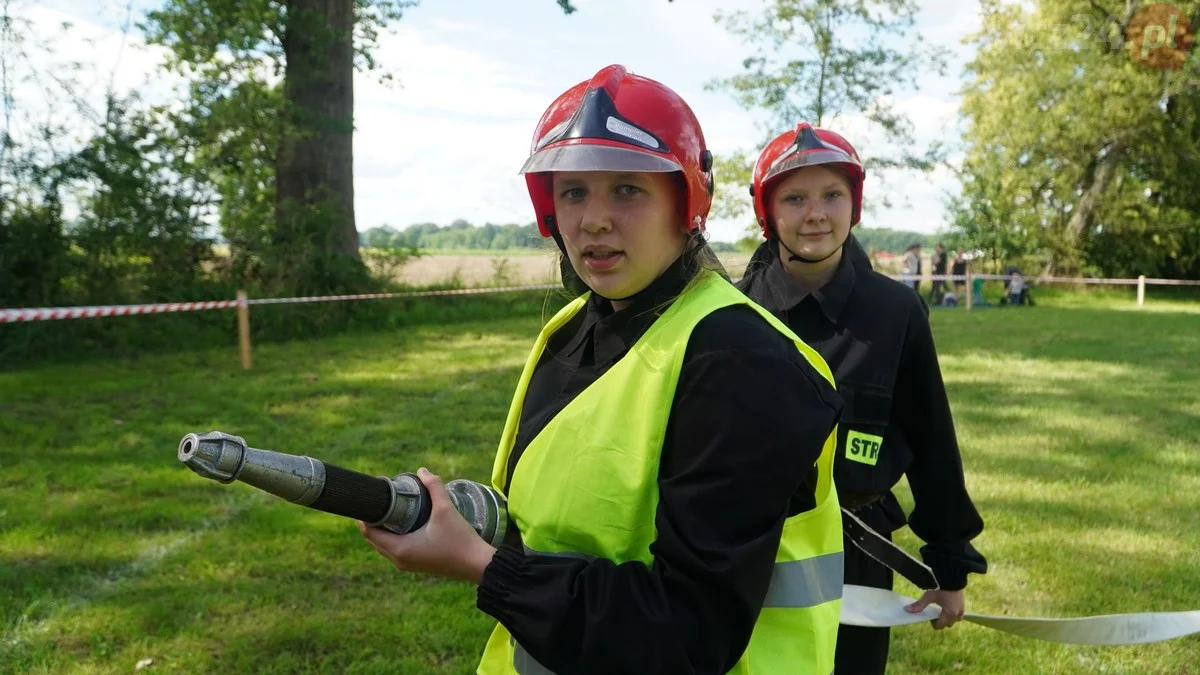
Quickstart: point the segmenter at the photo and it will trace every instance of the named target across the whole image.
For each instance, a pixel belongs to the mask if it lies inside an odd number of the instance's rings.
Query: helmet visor
[[[840,150],[821,150],[798,151],[782,156],[774,162],[763,179],[764,183],[784,173],[803,167],[827,164],[844,164],[856,167],[861,167],[860,163],[847,153]]]
[[[682,167],[670,158],[634,149],[609,145],[585,144],[576,144],[548,148],[538,151],[527,160],[520,170],[521,174],[542,172],[565,171],[657,172],[655,173],[682,171]]]

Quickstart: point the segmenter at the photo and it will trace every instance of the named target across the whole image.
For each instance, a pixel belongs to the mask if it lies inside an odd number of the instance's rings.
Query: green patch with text
[[[846,458],[850,460],[873,466],[877,464],[882,437],[849,430],[846,441]]]

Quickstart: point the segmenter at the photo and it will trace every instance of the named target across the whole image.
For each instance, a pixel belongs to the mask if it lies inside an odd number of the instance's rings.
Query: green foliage
[[[1155,70],[1135,61],[1130,25],[1136,4],[1107,9],[1100,3],[1077,0],[1040,0],[1029,9],[1009,3],[985,2],[982,31],[973,38],[979,49],[969,69],[974,78],[965,91],[962,112],[968,124],[967,153],[961,171],[963,195],[953,206],[958,227],[981,247],[1009,257],[1037,253],[1048,268],[1108,275],[1137,273],[1200,276],[1194,224],[1200,214],[1200,128],[1197,123],[1200,64],[1193,51],[1181,70]],[[1200,17],[1200,3],[1188,2],[1177,5],[1188,15]]]
[[[466,250],[505,250],[526,248],[541,250],[553,246],[552,242],[541,236],[535,223],[520,225],[513,224],[499,225],[489,223],[477,227],[467,221],[460,219],[446,226],[441,226],[431,223],[414,224],[399,231],[387,225],[373,228],[359,234],[364,246],[387,246],[417,249]]]
[[[279,139],[278,111],[282,105],[282,92],[280,87],[259,79],[249,79],[226,85],[216,81],[195,81],[188,89],[188,100],[181,110],[161,109],[156,112],[165,117],[181,136],[195,145],[193,168],[207,182],[217,199],[217,216],[223,237],[230,244],[231,254],[225,270],[229,276],[239,279],[256,279],[262,276],[263,258],[270,245],[273,229],[275,194],[275,160]]]
[[[228,272],[247,283],[285,293],[341,292],[374,288],[345,231],[353,228],[352,199],[342,191],[351,189],[352,179],[311,158],[319,146],[331,158],[346,149],[352,126],[351,114],[336,105],[327,110],[313,93],[332,84],[321,78],[351,77],[350,64],[344,74],[336,68],[337,46],[346,42],[330,18],[338,14],[328,5],[323,13],[297,1],[171,0],[148,14],[142,26],[149,43],[169,48],[167,68],[188,77],[187,108],[169,115],[198,142],[197,161],[221,199],[220,216],[223,233],[231,248]],[[380,67],[374,56],[381,32],[417,3],[406,0],[353,0],[352,26],[345,30],[354,67],[371,72]]]
[[[924,248],[931,248],[940,242],[950,248],[954,248],[954,243],[949,237],[939,234],[923,234],[915,232],[885,228],[868,227],[860,225],[853,229],[854,235],[867,251],[871,253],[884,251],[896,254],[903,253],[911,244],[918,243]]]
[[[535,223],[523,225],[511,224],[499,225],[488,223],[477,227],[466,220],[459,219],[444,227],[433,223],[418,223],[399,230],[387,225],[371,228],[360,233],[360,244],[365,247],[378,247],[398,249],[410,255],[429,250],[434,250],[440,253],[452,252],[464,254],[484,254],[495,251],[540,251],[556,250],[552,239],[542,237]],[[709,242],[715,252],[728,252],[737,250],[736,245],[726,242]]]
[[[69,276],[72,263],[69,252],[70,242],[64,230],[61,206],[52,197],[48,201],[40,203],[21,200],[0,202],[0,307],[53,306],[61,303],[68,298],[63,281]]]
[[[841,115],[861,114],[904,149],[895,158],[872,152],[867,163],[869,168],[904,167],[929,170],[942,158],[942,150],[936,145],[922,152],[914,147],[911,121],[889,102],[901,86],[917,87],[921,73],[944,70],[944,50],[924,46],[922,37],[915,33],[905,47],[892,46],[898,38],[909,38],[917,5],[911,0],[773,0],[757,15],[744,11],[717,13],[716,20],[756,49],[755,55],[743,61],[741,74],[712,80],[706,88],[730,93],[739,104],[749,110],[762,109],[770,114],[772,123],[763,142],[804,120],[819,126],[834,124]]]
[[[289,2],[285,0],[168,0],[158,9],[150,11],[139,27],[145,34],[148,43],[167,47],[169,51],[166,67],[197,81],[232,83],[246,78],[253,79],[268,74],[276,78],[282,77],[286,67],[282,43],[285,32]],[[365,71],[373,71],[381,67],[374,57],[380,34],[402,17],[404,10],[419,4],[414,0],[353,0],[355,17],[354,44],[356,66]]]
[[[188,139],[178,137],[153,114],[133,107],[135,102],[110,101],[105,127],[63,167],[70,177],[88,182],[94,189],[80,202],[81,214],[70,230],[71,241],[80,251],[75,301],[87,304],[102,303],[152,302],[190,296],[204,288],[202,267],[211,257],[212,242],[206,234],[210,227],[203,219],[209,209],[204,188],[191,179],[187,167]]]
[[[746,230],[752,235],[761,231],[754,216],[752,199],[749,193],[756,154],[740,150],[725,155],[719,154],[714,157],[714,176],[716,187],[710,218],[745,222]]]
[[[109,101],[103,124],[78,151],[54,160],[26,154],[8,164],[6,173],[14,183],[0,207],[0,264],[0,304],[11,307],[69,304],[119,304],[190,298],[209,290],[204,267],[210,257],[209,225],[204,221],[210,203],[204,189],[191,176],[187,168],[188,143],[134,99]],[[67,221],[62,205],[65,192],[73,196],[81,215]]]

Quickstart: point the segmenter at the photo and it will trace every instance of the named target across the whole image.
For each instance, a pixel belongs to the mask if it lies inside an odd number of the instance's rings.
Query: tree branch
[[[1099,12],[1102,18],[1107,18],[1114,15],[1109,9],[1102,6],[1094,0],[1088,0],[1091,7]]]

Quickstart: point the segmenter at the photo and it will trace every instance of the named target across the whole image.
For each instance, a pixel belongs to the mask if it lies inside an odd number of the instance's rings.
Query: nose
[[[588,233],[593,234],[610,230],[612,226],[612,210],[608,200],[602,196],[589,195],[584,205],[581,223],[581,228]]]
[[[819,222],[825,220],[826,212],[823,200],[817,199],[807,199],[804,208],[803,216],[805,222]]]

